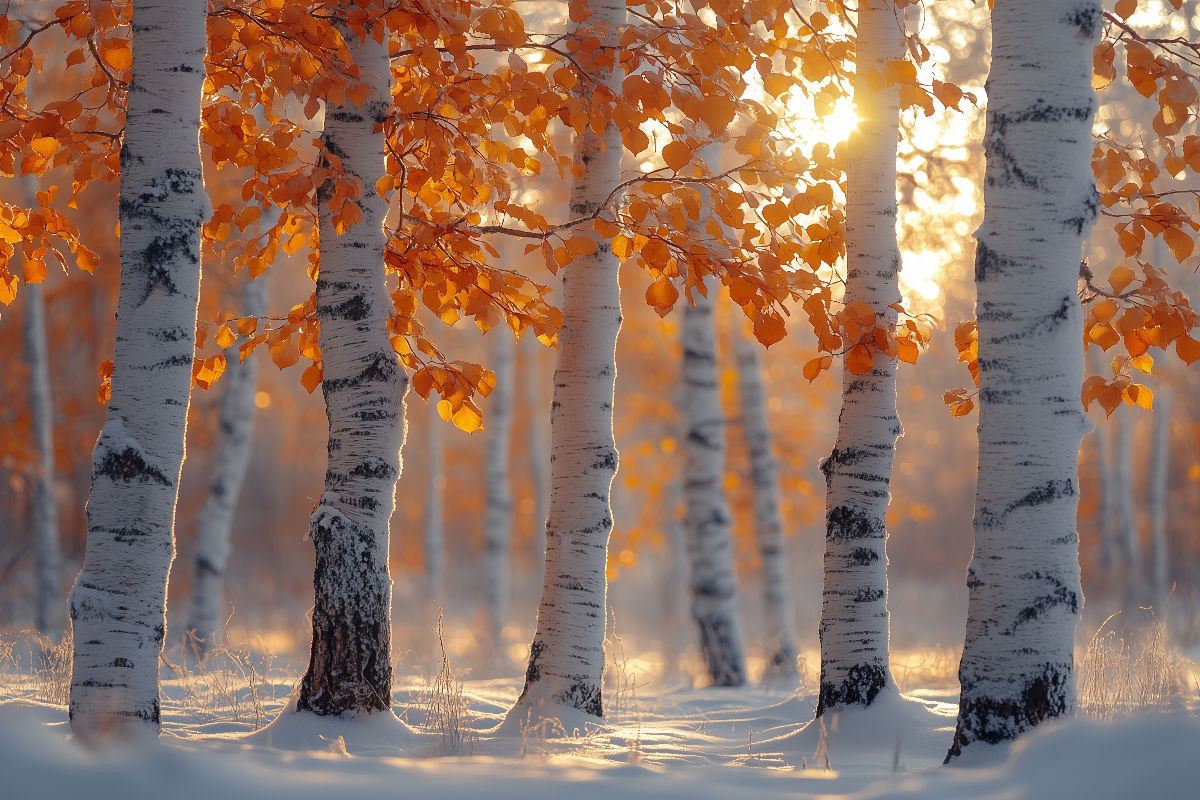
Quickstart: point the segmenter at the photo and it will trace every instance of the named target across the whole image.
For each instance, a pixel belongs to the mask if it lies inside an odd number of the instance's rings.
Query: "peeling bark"
[[[387,326],[391,304],[385,284],[383,255],[386,241],[382,225],[388,207],[374,189],[385,168],[383,122],[391,106],[389,65],[386,46],[369,35],[364,41],[339,21],[353,60],[372,87],[362,106],[327,104],[322,145],[340,159],[345,172],[361,181],[361,220],[339,235],[332,220],[329,183],[317,192],[321,260],[315,295],[324,368],[322,387],[329,427],[327,468],[324,491],[309,523],[316,557],[310,662],[300,686],[296,709],[323,715],[371,712],[391,708],[390,620],[391,580],[388,565],[389,521],[393,511],[404,436],[404,398],[409,382],[390,344]]]
[[[992,10],[993,52],[987,87],[985,215],[977,237],[976,270],[980,381],[979,464],[974,526],[975,550],[968,573],[969,603],[964,648],[959,670],[961,693],[957,726],[947,762],[975,742],[994,743],[1012,739],[1045,720],[1074,714],[1073,636],[1082,604],[1076,526],[1078,453],[1086,425],[1079,397],[1083,374],[1082,311],[1075,291],[1083,239],[1097,215],[1098,200],[1091,168],[1091,126],[1096,104],[1091,79],[1093,49],[1103,21],[1097,0],[1009,0]]]
[[[174,555],[174,514],[184,453],[184,438],[192,370],[200,272],[200,227],[211,211],[202,181],[198,136],[205,49],[205,4],[195,1],[132,0],[133,62],[121,162],[119,211],[121,268],[111,400],[93,455],[92,486],[87,506],[88,532],[84,564],[69,597],[75,644],[69,710],[73,733],[85,741],[158,732],[161,722],[158,669],[166,629],[165,602],[168,575]]]
[[[857,376],[844,367],[838,433],[832,454],[821,465],[827,483],[823,599],[820,625],[821,669],[817,717],[846,705],[868,706],[891,682],[888,654],[889,621],[887,601],[886,515],[896,441],[902,432],[896,409],[896,358],[878,351],[868,372]],[[858,65],[854,91],[859,124],[848,143],[846,237],[847,257],[845,303],[862,302],[870,306],[880,325],[894,326],[897,314],[890,306],[901,301],[898,283],[900,257],[896,234],[896,159],[899,116],[898,87],[874,88],[869,80],[873,74],[885,72],[887,62],[904,57],[904,34],[894,2],[860,3],[858,27]]]

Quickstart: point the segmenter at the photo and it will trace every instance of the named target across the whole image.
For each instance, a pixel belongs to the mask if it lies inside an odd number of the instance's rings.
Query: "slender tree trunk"
[[[1132,421],[1125,409],[1118,409],[1111,422],[1116,426],[1115,443],[1114,476],[1115,520],[1117,528],[1117,542],[1121,556],[1122,568],[1117,570],[1121,602],[1125,608],[1130,609],[1140,603],[1143,572],[1139,531],[1135,510],[1134,491],[1132,432]]]
[[[484,595],[488,625],[487,633],[492,664],[498,666],[503,663],[504,652],[503,629],[508,617],[509,578],[513,503],[511,487],[509,455],[513,417],[513,377],[514,343],[506,328],[497,330],[492,355],[496,384],[489,398],[485,463],[486,502],[485,507],[484,559],[485,579]]]
[[[686,534],[679,513],[682,500],[682,476],[678,473],[667,480],[662,516],[668,559],[665,579],[662,585],[662,615],[660,623],[660,632],[664,659],[670,672],[678,672],[682,664],[681,656],[690,645],[690,641],[685,641],[682,633],[686,628],[684,602],[690,592],[688,587],[689,569]]]
[[[236,346],[226,350],[226,369],[222,377],[216,457],[209,489],[197,523],[197,536],[191,605],[187,627],[189,643],[202,659],[212,644],[220,639],[224,621],[222,607],[224,575],[230,551],[233,518],[250,460],[252,442],[258,367],[253,355],[242,363]],[[261,317],[266,311],[266,279],[254,280],[247,275],[243,286],[242,311],[248,317]]]
[[[551,489],[542,593],[524,688],[508,717],[519,724],[534,723],[573,710],[592,717],[602,717],[603,644],[606,619],[606,567],[608,539],[613,525],[610,496],[618,462],[613,432],[613,414],[616,342],[621,322],[617,262],[608,241],[588,231],[582,235],[596,236],[597,249],[592,255],[578,257],[562,271],[563,293],[562,322],[551,414]],[[570,213],[576,216],[591,214],[599,208],[618,181],[622,146],[616,126],[610,121],[601,137],[588,128],[575,141],[575,178],[570,197]],[[626,5],[616,0],[592,0],[586,26],[606,25],[614,30],[626,21]],[[599,76],[613,91],[619,91],[620,79],[613,70]],[[618,46],[615,35],[605,36],[603,46],[610,54]],[[579,0],[571,0],[570,7],[586,5]],[[569,31],[576,32],[580,26],[572,22]]]
[[[846,705],[868,706],[891,681],[888,653],[889,619],[887,605],[886,514],[896,441],[902,432],[896,409],[896,358],[876,351],[871,369],[859,376],[844,368],[841,415],[834,450],[821,464],[827,483],[823,600],[820,625],[821,673],[816,716]],[[887,62],[904,57],[904,36],[895,6],[890,0],[860,3],[858,27],[858,64],[854,90],[859,124],[849,143],[846,226],[847,264],[845,303],[865,302],[875,314],[879,325],[894,326],[897,314],[890,306],[901,300],[898,284],[900,257],[896,234],[896,160],[899,111],[897,86],[877,90],[870,85],[875,73],[884,74]]]
[[[1159,618],[1165,617],[1170,586],[1169,575],[1169,551],[1167,531],[1169,497],[1168,492],[1170,452],[1170,425],[1171,421],[1170,396],[1164,389],[1155,397],[1154,410],[1155,426],[1153,460],[1151,469],[1149,502],[1151,517],[1151,572],[1152,604]]]
[[[380,127],[391,105],[387,47],[369,35],[364,40],[339,21],[353,60],[373,89],[362,105],[326,105],[323,147],[340,159],[345,172],[361,181],[361,220],[339,235],[335,229],[330,206],[331,183],[317,189],[321,259],[316,295],[324,373],[322,385],[329,427],[328,460],[324,491],[309,524],[316,555],[310,663],[300,685],[296,709],[326,716],[389,709],[391,701],[390,624],[391,582],[388,565],[389,521],[393,511],[404,436],[404,398],[409,382],[387,338],[390,299],[385,286],[383,221],[387,207],[374,188],[385,167],[385,138]]]
[[[435,620],[437,609],[442,607],[444,600],[444,519],[446,477],[444,469],[444,422],[437,410],[436,403],[431,400],[426,406],[427,415],[428,435],[424,553],[425,597]]]
[[[701,650],[711,682],[719,686],[736,686],[746,683],[745,658],[737,606],[737,588],[733,557],[732,518],[725,494],[726,424],[717,373],[713,297],[696,294],[693,305],[683,307],[683,360],[684,406],[686,430],[684,485],[685,514],[684,521],[691,579],[691,614],[699,629]]]
[[[84,564],[69,598],[75,640],[70,698],[71,729],[85,741],[105,735],[127,737],[141,731],[157,733],[161,723],[157,667],[165,636],[165,594],[174,548],[173,522],[181,469],[192,368],[200,270],[200,228],[211,208],[203,187],[198,139],[201,87],[205,72],[205,4],[195,1],[134,0],[132,10],[132,75],[121,158],[120,201],[121,274],[111,399],[93,457],[92,488],[87,507],[88,533]]]
[[[1098,200],[1091,168],[1091,127],[1097,101],[1091,85],[1092,52],[1102,24],[1101,5],[1094,0],[1008,0],[993,9],[993,52],[987,90],[985,217],[977,235],[976,271],[980,377],[979,462],[974,528],[975,549],[968,575],[969,603],[964,648],[959,670],[961,692],[957,728],[947,762],[972,743],[1008,741],[1041,721],[1074,714],[1073,636],[1081,608],[1077,522],[1079,446],[1086,427],[1079,395],[1083,374],[1082,313],[1076,291],[1082,242],[1097,214]]]
[[[767,677],[795,678],[797,671],[797,651],[792,634],[794,623],[788,573],[788,563],[782,518],[779,507],[780,495],[778,464],[772,450],[761,355],[758,343],[741,333],[736,340],[742,431],[750,456],[751,478],[754,494],[754,524],[762,561],[765,618],[768,643]]]
[[[542,399],[542,374],[538,367],[538,341],[528,336],[528,362],[524,384],[526,404],[531,411],[529,441],[529,466],[535,501],[533,539],[535,563],[538,573],[544,569],[549,491],[549,448],[547,437],[548,418]]]
[[[1118,488],[1112,461],[1112,444],[1109,419],[1105,419],[1096,425],[1093,433],[1096,445],[1096,467],[1099,473],[1098,490],[1100,494],[1099,515],[1099,564],[1108,592],[1113,592],[1118,586],[1116,555],[1118,551],[1116,517],[1116,499]],[[1103,366],[1099,348],[1091,349],[1092,371],[1101,375]]]

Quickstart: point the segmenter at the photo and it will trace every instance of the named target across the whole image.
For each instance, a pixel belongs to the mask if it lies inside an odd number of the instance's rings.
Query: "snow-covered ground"
[[[235,798],[498,798],[594,800],[621,798],[886,798],[1013,800],[1017,798],[1200,798],[1200,720],[1184,709],[1103,723],[1082,719],[1046,726],[1011,747],[979,746],[960,766],[941,766],[954,723],[953,688],[943,687],[887,697],[871,711],[840,714],[823,729],[810,725],[815,698],[801,689],[696,689],[661,679],[641,686],[627,679],[614,682],[608,692],[609,723],[587,727],[580,736],[490,736],[520,688],[516,680],[469,681],[433,691],[437,681],[414,679],[397,683],[395,715],[377,715],[361,721],[321,720],[285,710],[295,673],[262,663],[227,661],[200,670],[164,669],[163,735],[154,741],[97,752],[84,751],[69,736],[65,707],[44,701],[54,682],[12,669],[0,673],[0,799],[86,798],[231,800]],[[440,711],[428,714],[434,698]]]

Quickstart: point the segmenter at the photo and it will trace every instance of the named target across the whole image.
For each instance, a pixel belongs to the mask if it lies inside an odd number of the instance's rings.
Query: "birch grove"
[[[310,536],[316,551],[310,661],[297,695],[297,710],[323,715],[357,714],[390,709],[392,673],[390,642],[391,582],[388,563],[389,528],[401,466],[400,452],[404,441],[404,397],[409,383],[389,340],[387,324],[391,305],[384,278],[385,236],[382,227],[387,205],[374,188],[384,172],[385,139],[381,127],[391,105],[390,76],[386,38],[375,39],[373,27],[384,23],[366,21],[361,32],[344,23],[350,7],[338,7],[339,26],[354,62],[371,88],[361,103],[327,104],[322,145],[361,186],[361,195],[354,200],[362,216],[339,233],[333,218],[330,182],[317,190],[321,270],[315,286],[324,372],[321,386],[329,424],[328,459],[324,490],[310,520]]]
[[[223,603],[224,577],[232,547],[234,516],[250,461],[255,411],[258,365],[252,355],[242,362],[235,346],[226,351],[226,367],[220,386],[216,456],[207,495],[198,519],[195,548],[191,606],[185,630],[198,657],[203,658],[215,642],[219,641],[225,618]],[[245,317],[259,317],[266,312],[266,279],[254,280],[244,275],[242,298],[242,312]]]
[[[562,273],[562,323],[551,413],[551,493],[547,520],[544,576],[536,626],[522,693],[506,718],[522,726],[573,713],[603,718],[602,685],[606,615],[606,566],[608,541],[613,525],[610,496],[618,462],[613,430],[616,342],[621,323],[617,260],[609,241],[589,231],[597,246],[593,253],[576,258]],[[618,129],[610,120],[600,136],[589,126],[575,140],[574,162],[576,171],[568,206],[573,217],[594,213],[602,206],[618,180],[622,147]],[[615,31],[626,20],[626,4],[613,0],[587,3],[571,0],[572,18],[592,12],[587,24]],[[621,84],[613,64],[601,68],[598,79],[614,90]],[[602,51],[612,58],[618,46],[614,32],[601,39]],[[578,23],[570,23],[569,32],[578,30]]]
[[[725,494],[726,424],[718,380],[713,298],[700,287],[691,304],[683,309],[682,376],[685,425],[684,524],[690,569],[691,614],[699,630],[700,647],[709,680],[716,686],[739,686],[747,681],[743,640],[737,606],[737,585],[733,561],[732,514]]]
[[[826,528],[821,620],[820,624],[821,670],[817,717],[847,705],[869,706],[882,690],[892,685],[888,657],[889,621],[887,603],[886,515],[896,440],[902,433],[896,410],[896,357],[876,350],[870,367],[860,375],[845,366],[842,381],[842,406],[834,449],[821,467],[826,479]],[[891,306],[900,301],[898,279],[900,256],[896,235],[896,159],[899,118],[899,87],[873,87],[872,74],[885,72],[888,63],[904,56],[904,30],[894,2],[874,0],[859,5],[855,102],[859,123],[849,142],[845,233],[847,250],[845,305],[866,304],[877,321],[890,328],[895,325],[896,313]]]
[[[965,642],[959,672],[961,692],[957,726],[947,762],[977,742],[994,743],[1007,740],[1044,721],[1075,713],[1074,636],[1082,602],[1076,525],[1079,446],[1087,425],[1078,399],[1083,376],[1082,317],[1077,288],[1083,240],[1097,216],[1098,199],[1091,167],[1091,126],[1097,102],[1092,86],[1093,48],[1101,29],[1101,5],[1091,0],[1014,0],[996,5],[991,14],[993,35],[985,141],[984,221],[975,234],[979,372],[979,463],[974,525],[975,549],[968,573],[969,600]]]
[[[85,742],[104,735],[130,737],[142,730],[157,734],[161,721],[158,670],[166,629],[165,601],[168,576],[174,554],[174,514],[183,459],[200,279],[199,229],[211,211],[203,185],[198,137],[205,50],[205,3],[193,1],[132,0],[132,71],[121,159],[120,190],[121,275],[111,393],[105,420],[93,453],[92,487],[87,506],[88,532],[84,563],[70,594],[70,613],[75,641],[70,692],[71,729]]]

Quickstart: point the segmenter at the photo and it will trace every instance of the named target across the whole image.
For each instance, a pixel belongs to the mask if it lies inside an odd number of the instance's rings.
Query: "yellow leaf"
[[[664,147],[662,154],[663,160],[668,166],[677,171],[690,162],[692,158],[692,149],[682,142],[677,141],[673,141]]]
[[[1093,313],[1098,322],[1104,323],[1109,321],[1117,312],[1119,308],[1116,302],[1111,299],[1106,299],[1097,303],[1093,309]]]
[[[18,280],[15,276],[5,273],[0,273],[0,302],[6,306],[11,304],[15,298]]]
[[[1153,392],[1148,387],[1138,384],[1132,384],[1125,389],[1124,397],[1126,402],[1131,405],[1139,406],[1147,410],[1152,410],[1153,400]]]
[[[1150,354],[1144,354],[1131,358],[1131,364],[1137,369],[1147,374],[1152,374],[1153,358]]]
[[[113,69],[119,72],[130,68],[132,63],[132,54],[129,41],[125,40],[110,40],[104,43],[101,55],[104,62]]]
[[[1169,248],[1177,261],[1181,263],[1192,254],[1194,247],[1194,240],[1190,236],[1180,229],[1172,228],[1168,228],[1163,233],[1163,238]]]
[[[482,428],[482,417],[479,411],[468,400],[453,414],[452,421],[455,426],[467,433],[471,433]]]
[[[24,238],[22,234],[2,221],[0,221],[0,240],[10,243],[19,243]]]
[[[663,277],[651,284],[648,288],[645,295],[647,303],[659,310],[660,315],[671,308],[679,297],[679,292],[670,279]]]
[[[215,337],[216,344],[223,350],[232,346],[236,341],[236,336],[228,326],[227,324],[221,324]]]

